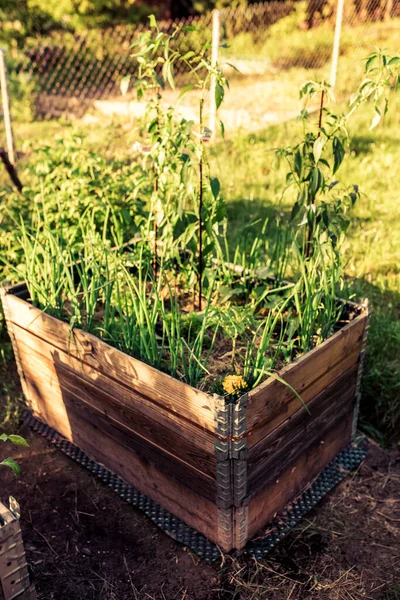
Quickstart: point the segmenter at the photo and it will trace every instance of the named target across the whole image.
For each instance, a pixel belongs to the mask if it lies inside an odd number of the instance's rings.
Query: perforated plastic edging
[[[172,538],[188,547],[209,563],[220,559],[222,554],[218,546],[174,516],[155,502],[127,484],[118,476],[88,457],[81,449],[67,440],[52,428],[34,417],[31,413],[26,413],[24,417],[25,424],[50,441],[65,454],[74,460],[100,479],[117,493],[120,497],[146,514],[155,524]],[[324,469],[316,480],[297,500],[292,503],[278,516],[265,527],[266,534],[248,543],[244,551],[258,559],[262,558],[271,551],[310,510],[330,491],[364,460],[367,454],[365,438],[359,438],[343,451],[328,465]]]

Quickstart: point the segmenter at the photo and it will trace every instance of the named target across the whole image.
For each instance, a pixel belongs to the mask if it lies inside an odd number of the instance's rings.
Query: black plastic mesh
[[[25,424],[50,441],[65,454],[83,466],[109,486],[123,499],[145,513],[153,522],[172,538],[188,547],[209,563],[221,558],[221,550],[212,542],[146,496],[127,484],[118,476],[88,457],[81,449],[67,440],[56,431],[27,412],[24,419]],[[266,533],[249,542],[244,550],[258,559],[262,558],[289,533],[292,528],[330,491],[364,460],[367,454],[365,439],[360,438],[337,456],[321,473],[311,486],[294,502],[264,528]]]

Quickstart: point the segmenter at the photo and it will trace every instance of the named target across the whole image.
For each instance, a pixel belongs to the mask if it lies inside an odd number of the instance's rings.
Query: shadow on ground
[[[30,442],[30,448],[13,453],[22,466],[22,476],[17,479],[5,469],[0,474],[2,500],[10,493],[17,498],[22,508],[22,524],[27,556],[40,600],[203,600],[350,600],[393,600],[398,599],[400,530],[400,458],[398,454],[384,452],[372,443],[368,459],[353,476],[349,477],[298,525],[265,561],[258,562],[244,555],[238,557],[226,556],[220,564],[207,565],[185,548],[172,540],[136,509],[126,504],[100,481],[41,438],[24,431]],[[0,457],[5,456],[6,448],[2,447]]]

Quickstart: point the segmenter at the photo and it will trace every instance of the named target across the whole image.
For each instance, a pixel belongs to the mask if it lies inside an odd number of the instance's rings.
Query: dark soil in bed
[[[207,565],[191,552],[171,539],[135,508],[126,504],[111,490],[45,440],[26,430],[22,430],[31,444],[28,449],[11,449],[11,454],[22,465],[22,475],[17,479],[7,469],[0,470],[0,496],[3,501],[11,494],[20,502],[22,513],[21,523],[24,535],[27,557],[37,589],[39,600],[53,599],[58,600],[216,600],[303,599],[356,600],[360,599],[393,600],[400,598],[400,455],[386,452],[371,444],[368,458],[355,475],[348,478],[315,509],[306,518],[264,561],[258,562],[248,557],[225,557],[219,564]],[[0,459],[10,454],[10,446],[0,446]]]

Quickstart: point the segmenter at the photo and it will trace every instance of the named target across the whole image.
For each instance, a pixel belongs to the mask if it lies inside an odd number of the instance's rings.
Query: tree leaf
[[[332,143],[332,148],[334,156],[334,162],[333,173],[334,175],[342,163],[345,153],[345,151],[343,146],[339,138],[335,137],[334,136]]]
[[[325,142],[325,140],[323,136],[322,135],[318,137],[317,138],[314,143],[313,148],[314,159],[317,164],[320,159]]]
[[[195,87],[194,84],[190,84],[186,86],[181,90],[181,91],[178,97],[178,99],[182,97],[184,95],[190,91]]]
[[[297,200],[293,205],[290,218],[291,222],[292,221],[295,219],[298,214],[300,210],[300,204]]]
[[[218,179],[219,178],[214,177],[212,178],[210,178],[210,185],[212,193],[215,199],[217,199],[219,195],[220,191],[220,183]]]
[[[302,159],[301,154],[299,150],[297,150],[294,156],[294,170],[296,174],[300,177],[302,168]]]
[[[14,475],[18,476],[20,474],[21,470],[20,466],[12,459],[11,458],[7,458],[0,462],[0,465],[6,466],[10,468],[13,471]]]
[[[215,98],[216,108],[218,109],[221,105],[223,101],[224,97],[224,89],[222,85],[218,82],[216,83],[215,92]]]
[[[372,69],[375,63],[378,59],[378,55],[374,54],[370,56],[366,62],[365,70],[368,72]]]
[[[393,57],[388,61],[387,66],[392,66],[400,64],[400,56],[396,56],[394,57]]]
[[[381,113],[378,107],[375,107],[375,111],[374,116],[370,125],[369,130],[371,130],[377,126],[381,119]]]

